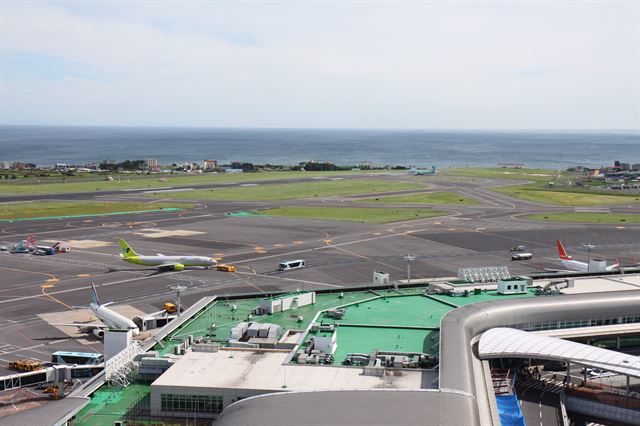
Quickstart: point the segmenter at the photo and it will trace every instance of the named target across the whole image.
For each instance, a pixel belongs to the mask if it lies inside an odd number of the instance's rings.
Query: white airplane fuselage
[[[588,272],[589,272],[589,265],[586,263],[572,260],[568,260],[560,259],[561,264],[564,266],[568,269],[573,271]]]
[[[138,256],[127,258],[123,256],[123,260],[132,263],[150,266],[161,266],[166,265],[168,266],[178,264],[186,266],[193,266],[210,267],[215,265],[217,263],[212,258],[203,256],[150,256],[138,255]]]
[[[96,303],[91,303],[90,308],[95,315],[107,328],[111,328],[119,330],[132,330],[134,335],[139,335],[139,329],[133,321],[118,313],[108,308],[104,305],[100,305]]]

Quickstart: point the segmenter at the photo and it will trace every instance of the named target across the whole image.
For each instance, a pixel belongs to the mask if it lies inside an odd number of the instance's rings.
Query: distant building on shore
[[[16,170],[20,170],[24,169],[25,164],[22,162],[16,161],[12,163],[11,168],[11,169]]]
[[[207,171],[211,171],[216,169],[217,165],[217,161],[215,160],[210,160],[204,159],[202,165],[202,170]]]
[[[145,161],[148,168],[154,168],[159,167],[159,163],[157,159],[146,159]]]

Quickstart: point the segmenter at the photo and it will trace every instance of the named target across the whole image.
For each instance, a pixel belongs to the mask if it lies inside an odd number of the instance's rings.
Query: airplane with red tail
[[[608,266],[606,260],[590,259],[590,263],[574,260],[572,256],[568,255],[561,241],[557,239],[558,258],[557,260],[570,271],[587,272],[604,272],[622,268],[618,259],[616,263]]]

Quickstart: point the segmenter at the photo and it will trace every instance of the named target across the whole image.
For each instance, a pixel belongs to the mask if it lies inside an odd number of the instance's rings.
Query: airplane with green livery
[[[140,255],[122,239],[119,239],[120,249],[120,256],[122,260],[129,263],[147,266],[157,266],[161,270],[170,270],[181,271],[188,267],[200,267],[213,268],[217,263],[214,259],[204,256],[167,256],[160,254],[153,256],[148,256]]]

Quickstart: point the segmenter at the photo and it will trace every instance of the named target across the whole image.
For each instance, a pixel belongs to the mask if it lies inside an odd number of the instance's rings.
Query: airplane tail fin
[[[606,268],[607,271],[612,271],[617,270],[622,274],[624,274],[624,269],[621,264],[619,259],[616,259],[616,263],[615,263],[611,265]]]
[[[100,306],[100,304],[97,292],[95,286],[93,282],[91,282],[92,292],[92,302]]]
[[[121,239],[119,239],[120,251],[121,257],[126,258],[130,257],[137,256],[137,253],[127,244],[125,240]]]
[[[573,258],[570,256],[568,256],[560,240],[557,240],[557,243],[559,258],[563,260],[570,260]]]

